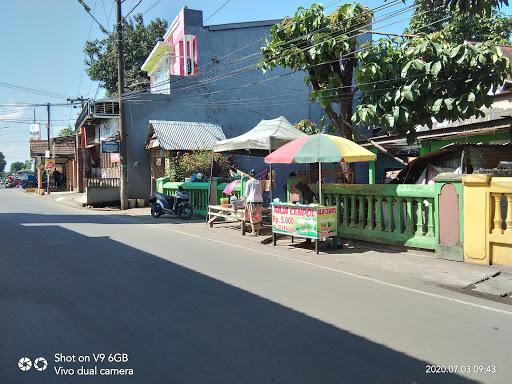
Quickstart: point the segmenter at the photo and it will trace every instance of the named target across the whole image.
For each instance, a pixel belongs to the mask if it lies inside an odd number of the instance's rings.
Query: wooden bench
[[[207,223],[211,228],[216,223],[237,222],[241,222],[241,226],[242,236],[246,235],[246,222],[244,212],[244,208],[237,209],[230,207],[226,207],[219,205],[208,205],[208,219]],[[262,213],[262,217],[271,217],[271,208],[263,208]]]

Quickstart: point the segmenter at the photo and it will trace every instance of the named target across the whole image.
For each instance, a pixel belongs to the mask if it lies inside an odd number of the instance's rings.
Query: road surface
[[[55,203],[47,197],[27,195],[19,190],[0,189],[0,383],[291,383],[509,383],[512,376],[512,307],[432,286],[410,288],[392,281],[379,280],[294,260],[283,251],[260,245],[253,249],[218,236],[223,231],[213,231],[210,239],[182,230],[185,226],[176,220],[129,217],[122,215],[78,209]]]

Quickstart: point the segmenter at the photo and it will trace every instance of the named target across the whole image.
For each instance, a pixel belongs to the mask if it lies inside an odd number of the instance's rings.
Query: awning
[[[141,70],[151,74],[160,63],[166,55],[171,55],[174,51],[174,47],[163,41],[159,41],[155,46],[150,54],[147,58],[143,65],[142,64]]]
[[[224,140],[225,136],[220,126],[208,123],[175,121],[149,120],[148,134],[145,145],[146,149],[156,148],[160,147],[166,150],[211,150],[218,140]]]
[[[263,120],[255,127],[249,131],[239,136],[229,139],[217,142],[214,148],[214,152],[228,152],[240,154],[250,154],[254,155],[265,156],[270,152],[293,140],[306,135],[306,134],[297,129],[284,117],[280,115],[277,119]]]

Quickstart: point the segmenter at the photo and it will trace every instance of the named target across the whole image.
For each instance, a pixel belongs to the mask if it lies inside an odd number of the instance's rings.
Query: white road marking
[[[450,297],[416,289],[397,284],[391,283],[370,277],[325,266],[306,261],[300,260],[266,251],[250,248],[245,246],[205,237],[177,230],[167,227],[163,227],[162,225],[146,224],[152,227],[162,229],[199,239],[206,240],[221,244],[271,256],[293,262],[311,266],[352,277],[372,282],[378,284],[418,294],[464,305],[495,312],[510,316],[512,316],[512,311],[509,311],[480,304],[470,302]]]

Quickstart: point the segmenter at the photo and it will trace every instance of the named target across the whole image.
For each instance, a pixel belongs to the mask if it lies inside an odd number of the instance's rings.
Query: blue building
[[[271,26],[282,20],[273,20],[204,26],[202,11],[183,8],[160,41],[156,45],[141,68],[149,75],[149,85],[146,90],[126,93],[124,97],[124,124],[128,145],[129,198],[147,198],[150,192],[151,174],[151,160],[144,148],[150,120],[182,121],[210,123],[220,126],[227,138],[237,136],[251,129],[262,120],[284,116],[293,124],[305,118],[318,123],[324,114],[318,103],[310,103],[310,90],[304,83],[305,74],[280,68],[264,73],[258,66],[260,51],[269,35]],[[243,157],[238,162],[252,168],[264,168],[263,159]],[[277,167],[277,181],[282,184],[290,168]],[[359,38],[364,41],[371,38],[369,34]]]

